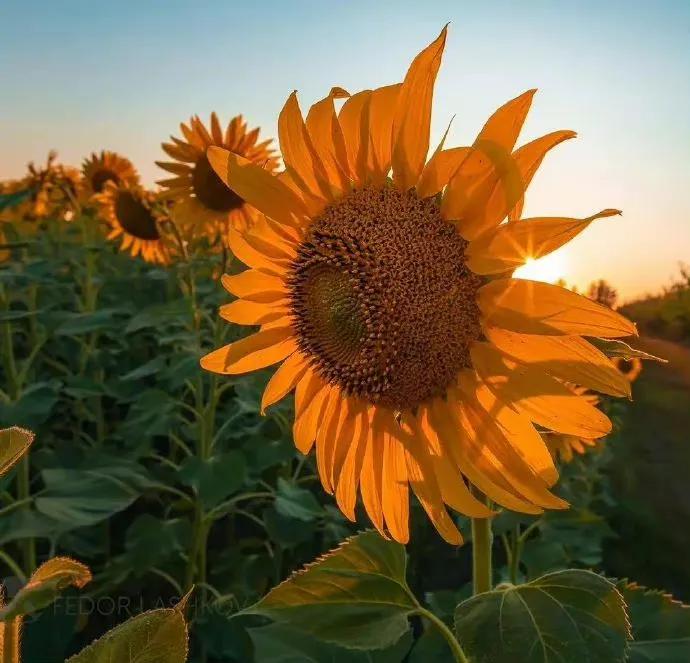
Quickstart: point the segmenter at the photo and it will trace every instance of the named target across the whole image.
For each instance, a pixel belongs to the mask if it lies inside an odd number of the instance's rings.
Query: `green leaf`
[[[8,605],[0,609],[0,620],[9,620],[36,612],[53,603],[59,594],[68,586],[74,586],[80,588],[91,581],[91,574],[87,566],[68,558],[58,557],[49,560],[39,567],[33,574],[26,585],[21,589]]]
[[[184,663],[187,658],[187,626],[181,611],[177,609],[160,609],[141,614],[113,629],[84,649],[78,654],[67,659],[66,663]]]
[[[65,320],[55,331],[56,336],[68,336],[85,334],[103,330],[112,326],[115,316],[123,313],[122,309],[111,308],[109,309],[103,309],[90,313],[71,313]]]
[[[25,454],[34,440],[34,436],[31,432],[18,427],[10,427],[12,428],[0,430],[0,476],[6,474]]]
[[[206,461],[193,457],[186,459],[180,470],[180,478],[185,484],[194,488],[199,495],[206,508],[211,509],[227,497],[238,491],[243,486],[246,475],[246,462],[243,453],[237,449],[229,452],[215,456]]]
[[[412,641],[412,635],[409,631],[391,647],[384,649],[367,652],[352,650],[323,642],[300,631],[278,624],[272,624],[266,627],[250,629],[249,633],[254,645],[254,663],[341,663],[401,663],[409,651]],[[443,640],[444,651],[447,659],[447,645]]]
[[[631,643],[629,660],[633,663],[645,663],[649,661],[662,661],[666,663],[685,663],[690,660],[690,607],[676,600],[670,595],[660,591],[650,590],[635,583],[621,581],[616,585],[627,603],[632,627],[633,639]]]
[[[318,518],[323,515],[324,510],[311,492],[293,483],[279,477],[277,487],[277,493],[275,503],[276,510],[282,515],[293,518],[305,521],[310,521]]]
[[[126,508],[137,498],[139,493],[123,482],[99,473],[77,470],[48,469],[41,472],[47,488],[34,500],[38,511],[62,523],[65,530],[95,524]]]
[[[364,532],[352,538],[270,591],[264,598],[244,612],[266,616],[285,626],[308,633],[324,641],[355,649],[383,649],[396,643],[409,630],[407,616],[420,609],[406,582],[406,556],[404,547],[397,543],[385,540],[375,532]]]
[[[189,318],[190,314],[190,305],[187,300],[182,299],[171,302],[150,306],[141,311],[130,320],[125,329],[125,333],[128,334],[144,329],[153,327],[158,328],[165,324],[178,323],[184,325]]]
[[[165,357],[157,357],[147,362],[127,373],[120,378],[123,382],[132,381],[153,375],[164,369],[166,365],[166,361]]]
[[[455,615],[455,633],[463,649],[473,663],[621,663],[626,660],[627,641],[630,635],[624,600],[615,586],[603,577],[589,571],[567,570],[546,575],[529,583],[517,586],[507,585],[471,598],[458,605]]]

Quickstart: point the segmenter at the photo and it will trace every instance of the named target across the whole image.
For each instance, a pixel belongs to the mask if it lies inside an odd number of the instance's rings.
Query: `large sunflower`
[[[133,256],[139,255],[148,262],[162,264],[169,262],[168,250],[163,238],[159,222],[159,216],[154,208],[155,195],[136,185],[118,184],[110,181],[105,184],[103,191],[95,196],[103,218],[111,226],[107,238],[111,240],[121,237],[120,251],[128,251]]]
[[[630,383],[636,381],[642,371],[642,360],[636,357],[629,358],[621,357],[614,357],[613,362],[618,369]]]
[[[157,165],[175,175],[175,177],[158,182],[167,189],[164,195],[175,201],[175,217],[185,229],[186,234],[207,236],[213,242],[220,238],[226,240],[229,227],[246,230],[258,214],[240,195],[228,188],[213,170],[206,154],[209,147],[213,146],[227,150],[239,155],[269,172],[275,171],[278,161],[270,147],[271,139],[259,142],[259,127],[249,131],[241,116],[234,117],[223,132],[216,113],[212,113],[209,131],[198,117],[192,117],[188,126],[183,123],[180,125],[184,140],[171,137],[172,143],[163,143],[162,148],[175,162],[157,162]]]
[[[227,290],[239,299],[221,308],[221,317],[233,323],[262,326],[258,332],[204,356],[201,366],[219,374],[239,374],[283,362],[266,387],[262,403],[264,409],[296,388],[295,444],[306,455],[314,445],[320,479],[347,517],[353,519],[358,490],[375,528],[399,541],[407,542],[410,486],[443,538],[455,544],[462,539],[445,506],[474,517],[488,517],[492,513],[476,493],[512,510],[533,513],[568,505],[549,490],[558,475],[538,428],[595,439],[611,431],[609,418],[566,385],[566,381],[618,396],[629,394],[629,385],[606,356],[583,337],[615,338],[636,334],[634,325],[617,313],[555,285],[511,278],[513,268],[560,247],[597,217],[617,213],[610,209],[588,218],[520,218],[524,191],[548,150],[574,134],[558,130],[512,151],[534,94],[532,90],[505,104],[492,115],[471,147],[437,150],[427,163],[433,89],[446,38],[446,30],[414,59],[402,83],[351,95],[336,115],[333,99],[348,95],[338,87],[311,108],[304,122],[295,94],[290,96],[279,117],[279,140],[286,171],[277,176],[224,149],[209,148],[209,161],[230,188],[266,215],[252,230],[230,232],[230,248],[251,269],[222,279]]]
[[[112,151],[102,150],[99,154],[93,153],[82,163],[82,170],[85,186],[85,192],[89,197],[103,192],[107,183],[135,185],[139,184],[139,175],[130,160]]]

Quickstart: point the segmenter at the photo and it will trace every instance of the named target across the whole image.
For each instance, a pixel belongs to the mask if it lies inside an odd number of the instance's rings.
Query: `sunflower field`
[[[621,213],[611,207],[582,218],[522,216],[526,188],[550,151],[576,134],[562,129],[516,147],[535,90],[508,101],[492,114],[470,146],[429,145],[433,90],[446,42],[446,28],[391,85],[352,94],[337,86],[303,113],[294,92],[279,115],[277,143],[237,116],[226,122],[194,116],[161,146],[159,187],[148,191],[128,157],[105,150],[86,156],[79,168],[62,164],[54,153],[19,180],[0,182],[0,663],[442,663],[634,663],[690,661],[690,609],[666,591],[690,601],[687,574],[675,579],[649,564],[622,496],[631,485],[616,467],[629,464],[627,440],[637,379],[648,370],[672,370],[661,349],[638,344],[636,326],[603,295],[586,297],[564,287],[513,277],[513,270],[560,247],[591,225]]]

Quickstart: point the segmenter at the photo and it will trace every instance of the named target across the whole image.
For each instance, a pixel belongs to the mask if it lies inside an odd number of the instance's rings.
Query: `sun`
[[[538,259],[528,258],[524,264],[514,271],[514,277],[522,279],[532,280],[549,283],[556,283],[564,279],[567,273],[568,261],[566,255],[562,252],[557,251]]]

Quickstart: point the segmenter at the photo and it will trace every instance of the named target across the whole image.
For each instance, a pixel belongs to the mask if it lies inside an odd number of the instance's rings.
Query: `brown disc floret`
[[[443,395],[463,367],[470,366],[469,353],[471,343],[481,334],[476,293],[482,281],[466,267],[464,254],[467,244],[453,225],[443,220],[435,199],[420,200],[413,192],[405,193],[389,187],[382,189],[367,188],[356,191],[329,207],[315,220],[299,249],[289,282],[293,319],[301,348],[325,379],[341,387],[345,393],[400,410],[412,408],[432,397]]]

